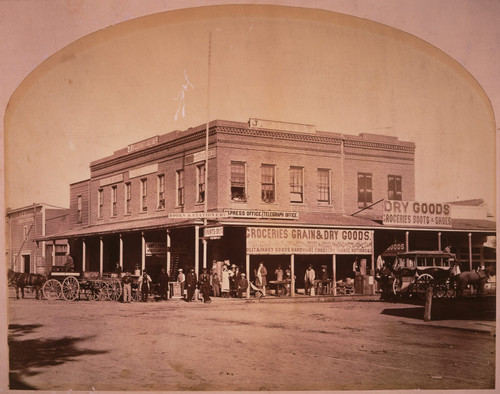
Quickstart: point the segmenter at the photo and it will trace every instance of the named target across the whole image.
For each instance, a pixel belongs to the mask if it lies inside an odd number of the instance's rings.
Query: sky
[[[439,201],[482,198],[494,206],[494,156],[495,146],[494,123],[484,111],[484,93],[489,98],[495,115],[500,111],[499,45],[500,37],[500,2],[483,0],[399,1],[388,0],[366,1],[202,1],[125,1],[5,0],[0,2],[1,63],[0,106],[4,114],[9,102],[9,117],[2,126],[9,127],[5,156],[9,182],[5,190],[6,206],[15,208],[39,202],[69,207],[69,184],[89,178],[89,162],[107,156],[131,143],[156,135],[201,124],[206,120],[207,31],[212,29],[212,68],[211,117],[245,122],[250,117],[314,124],[321,130],[357,134],[361,132],[389,134],[417,143],[416,169],[417,199]],[[109,29],[104,28],[140,17],[174,9],[216,4],[272,4],[320,9],[355,16],[396,28],[431,44],[438,49],[418,48],[418,40],[384,37],[385,30],[371,24],[343,25],[343,19],[335,20],[332,29],[308,20],[297,28],[282,21],[271,27],[262,19],[241,18],[241,24],[225,18],[206,24],[203,18],[195,23],[186,20],[184,27],[164,14]],[[471,91],[472,103],[458,96],[464,91]],[[456,60],[470,75],[441,53],[439,49]],[[279,42],[277,47],[265,42],[270,35]],[[448,74],[440,68],[442,64],[454,71]],[[360,47],[344,46],[343,42],[354,42]],[[381,68],[380,63],[395,61]]]

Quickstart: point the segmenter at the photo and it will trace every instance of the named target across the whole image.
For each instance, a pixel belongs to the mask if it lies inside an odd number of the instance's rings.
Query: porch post
[[[122,234],[120,234],[119,237],[119,264],[121,268],[122,273],[123,271],[123,241]]]
[[[208,243],[206,239],[202,239],[203,251],[203,268],[207,268],[207,251]]]
[[[294,261],[294,257],[293,253],[290,257],[291,267],[291,297],[295,297],[295,274]]]
[[[86,272],[86,241],[84,238],[82,241],[82,271],[85,272]]]
[[[55,266],[56,264],[56,241],[54,240],[52,240],[52,265]]]
[[[469,255],[469,270],[472,271],[472,233],[468,233],[468,237]]]
[[[141,270],[144,271],[145,267],[146,244],[144,232],[141,232],[141,241],[142,245],[141,258]]]
[[[250,255],[248,254],[246,254],[246,272],[248,283],[246,295],[246,298],[250,298]]]
[[[406,252],[408,252],[410,248],[409,247],[409,231],[406,231],[405,234]]]
[[[195,240],[194,238],[195,244],[195,269],[195,273],[198,279],[199,269],[199,230],[200,226],[196,224],[195,229]]]
[[[371,257],[371,281],[372,279],[371,288],[371,294],[375,294],[375,260],[374,241],[374,237],[375,235],[373,230],[372,233],[372,239],[371,246],[372,250]]]
[[[335,253],[332,257],[333,276],[332,281],[333,295],[335,296],[337,295],[336,290],[336,256]]]
[[[103,239],[104,238],[100,237],[100,269],[99,267],[100,276],[104,275],[103,274]]]
[[[442,233],[440,232],[438,232],[438,250],[441,251],[442,251],[442,241],[441,237]]]
[[[167,272],[169,276],[170,274],[171,258],[171,254],[170,250],[171,246],[171,241],[170,232],[167,228],[166,234],[167,236],[167,263],[166,261],[167,267]]]

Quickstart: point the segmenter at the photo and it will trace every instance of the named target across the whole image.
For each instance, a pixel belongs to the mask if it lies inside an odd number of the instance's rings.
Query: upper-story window
[[[402,177],[400,176],[392,175],[388,175],[388,199],[391,200],[402,200]]]
[[[98,217],[99,219],[103,217],[104,199],[104,191],[103,189],[99,189],[98,192]]]
[[[176,183],[177,195],[176,206],[184,206],[185,202],[185,198],[184,177],[184,170],[178,170],[176,174]]]
[[[78,195],[77,198],[77,222],[80,223],[82,222],[82,195]]]
[[[304,200],[304,180],[303,171],[304,171],[302,167],[295,167],[291,166],[290,169],[290,202],[295,203],[302,203]]]
[[[263,164],[261,167],[261,198],[263,202],[270,203],[275,203],[275,166],[271,165]]]
[[[117,187],[116,185],[111,187],[111,215],[112,217],[116,217],[117,215]]]
[[[146,212],[147,210],[147,178],[143,178],[145,179],[141,179],[141,196],[140,194],[141,200],[141,210],[142,212]]]
[[[131,214],[131,195],[132,197],[131,190],[131,184],[132,183],[129,182],[125,183],[125,214],[127,215]]]
[[[318,192],[317,199],[319,203],[326,204],[331,204],[331,200],[330,169],[323,169],[319,168],[317,171],[317,188]]]
[[[234,201],[246,201],[246,190],[245,186],[246,182],[245,169],[246,164],[243,162],[231,162],[231,199]]]
[[[205,164],[202,164],[197,166],[197,180],[198,190],[197,199],[197,203],[201,203],[205,201],[205,187],[206,189],[205,180]]]
[[[373,202],[372,199],[372,173],[358,173],[358,208],[362,208],[366,207]]]
[[[164,174],[160,174],[162,175],[158,175],[157,180],[158,200],[157,209],[165,209],[165,178]]]

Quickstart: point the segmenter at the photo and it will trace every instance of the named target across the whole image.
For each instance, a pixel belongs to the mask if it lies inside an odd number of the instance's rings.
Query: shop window
[[[368,173],[358,173],[357,178],[358,176],[358,208],[364,208],[372,203],[372,174]]]
[[[111,215],[112,217],[116,217],[117,215],[117,186],[112,186],[111,191]]]
[[[178,170],[176,176],[176,182],[177,188],[176,186],[177,192],[177,198],[176,205],[179,206],[184,206],[185,200],[184,176],[184,170]]]
[[[331,200],[330,193],[331,188],[330,183],[330,169],[317,169],[318,182],[317,186],[318,192],[318,202],[322,204],[330,204]]]
[[[157,180],[158,192],[158,202],[157,209],[165,209],[165,177],[163,174],[159,175],[158,176]]]
[[[141,211],[143,212],[147,212],[147,178],[143,178],[145,179],[141,179]]]
[[[99,189],[98,192],[98,217],[100,220],[103,216],[104,198],[104,193],[103,189]]]
[[[268,203],[275,203],[275,165],[269,165],[263,164],[261,167],[261,198],[263,202]]]
[[[129,182],[125,183],[125,214],[127,215],[131,214],[131,195],[132,197],[131,190],[131,184],[132,183]]]
[[[231,162],[231,197],[232,201],[246,201],[246,192],[245,188],[246,180],[245,168],[246,164],[243,162]]]
[[[205,187],[206,189],[205,181],[205,164],[202,164],[197,166],[197,181],[198,189],[197,187],[198,192],[197,197],[197,203],[203,203],[205,200]]]
[[[304,193],[304,182],[303,171],[304,171],[302,167],[290,167],[290,202],[295,203],[302,203],[304,200],[303,191]]]
[[[390,175],[388,177],[388,199],[391,200],[402,200],[402,176]]]
[[[82,223],[82,195],[78,195],[77,198],[77,221],[78,223]]]

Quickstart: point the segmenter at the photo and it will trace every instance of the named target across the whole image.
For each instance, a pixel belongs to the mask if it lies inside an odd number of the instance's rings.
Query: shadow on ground
[[[57,366],[67,362],[75,361],[78,357],[86,355],[95,355],[107,353],[107,351],[99,350],[86,349],[78,347],[79,343],[90,338],[88,337],[64,337],[56,339],[28,339],[24,340],[20,339],[25,335],[32,333],[43,325],[38,324],[24,325],[15,325],[13,324],[9,326],[9,377],[11,389],[37,389],[22,381],[23,377],[28,377],[38,374],[37,368],[50,367]]]
[[[443,300],[433,300],[431,314],[433,321],[452,320],[469,320],[492,321],[496,320],[496,297],[485,297],[483,298],[470,298]],[[407,318],[423,320],[425,307],[417,304],[412,304],[412,306],[397,308],[388,308],[383,310],[382,314]]]

